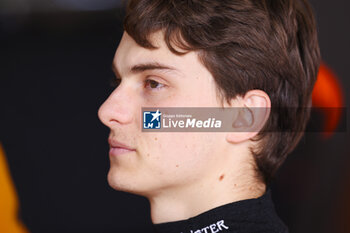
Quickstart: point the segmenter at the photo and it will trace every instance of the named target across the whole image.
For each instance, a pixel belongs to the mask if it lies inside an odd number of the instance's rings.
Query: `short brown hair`
[[[270,96],[272,108],[269,119],[263,128],[254,140],[259,141],[258,148],[251,148],[255,160],[259,177],[266,183],[270,182],[271,178],[290,152],[295,148],[302,136],[310,115],[311,95],[318,71],[320,56],[316,25],[312,10],[307,0],[129,0],[124,25],[125,30],[140,46],[152,49],[156,48],[150,41],[150,34],[162,30],[166,44],[171,51],[176,54],[184,54],[175,48],[187,51],[197,51],[201,61],[214,77],[220,96],[227,100],[239,96],[243,96],[248,90],[259,89],[264,91]],[[278,130],[282,128],[289,128],[289,132]]]

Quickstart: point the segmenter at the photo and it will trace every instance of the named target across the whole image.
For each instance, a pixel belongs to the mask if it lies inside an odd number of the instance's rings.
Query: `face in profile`
[[[221,101],[217,96],[216,87],[212,76],[199,60],[195,52],[190,52],[182,56],[176,55],[169,50],[164,41],[162,32],[151,35],[151,42],[159,48],[151,50],[141,47],[125,32],[123,36],[115,55],[113,62],[114,71],[117,79],[120,79],[120,84],[111,94],[99,109],[99,117],[104,124],[110,128],[109,142],[112,147],[109,154],[110,162],[110,169],[108,175],[109,184],[115,189],[147,196],[157,195],[158,193],[171,192],[178,189],[185,189],[194,184],[200,185],[202,181],[216,178],[221,173],[220,169],[225,161],[226,154],[223,150],[225,141],[223,134],[215,133],[171,133],[141,132],[141,107],[221,107]],[[217,159],[219,154],[222,159]]]

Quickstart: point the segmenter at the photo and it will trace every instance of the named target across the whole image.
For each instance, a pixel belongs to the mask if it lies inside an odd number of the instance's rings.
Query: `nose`
[[[108,127],[111,128],[116,125],[122,125],[131,123],[133,120],[135,115],[133,111],[135,105],[132,101],[135,97],[130,89],[125,88],[120,86],[115,89],[107,99],[100,107],[98,111],[98,116],[101,122]]]

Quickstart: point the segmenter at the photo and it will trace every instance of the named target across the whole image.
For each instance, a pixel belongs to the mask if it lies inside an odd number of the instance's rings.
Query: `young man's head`
[[[176,199],[195,197],[200,192],[205,196],[217,195],[217,190],[233,190],[246,186],[252,188],[263,189],[281,164],[298,143],[308,120],[311,94],[316,79],[320,58],[315,23],[309,4],[303,0],[132,0],[128,4],[124,26],[125,32],[116,53],[113,65],[117,78],[122,81],[99,110],[99,116],[103,123],[111,129],[110,138],[111,149],[110,156],[111,167],[108,177],[110,185],[114,188],[139,194],[152,198],[165,194],[172,195]],[[263,120],[255,122],[255,131],[235,133],[141,133],[141,107],[222,107],[273,108],[264,112],[258,118]],[[280,132],[280,128],[289,128],[289,132]],[[229,198],[230,192],[226,194],[221,199]],[[219,203],[210,203],[214,206]]]

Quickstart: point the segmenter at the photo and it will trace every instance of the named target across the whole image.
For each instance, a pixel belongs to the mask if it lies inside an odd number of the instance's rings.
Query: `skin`
[[[259,197],[265,192],[265,185],[255,178],[254,161],[248,148],[254,144],[249,140],[258,132],[234,133],[141,133],[141,107],[221,107],[223,102],[219,99],[213,77],[199,60],[196,52],[190,52],[183,56],[174,55],[167,47],[164,41],[162,32],[158,32],[151,35],[151,42],[159,48],[152,50],[141,47],[125,32],[115,55],[113,65],[117,78],[122,81],[100,108],[98,114],[100,119],[110,130],[110,137],[135,150],[118,156],[110,156],[110,169],[108,175],[108,182],[114,189],[144,196],[150,200],[152,223],[160,223],[181,220],[192,217],[218,206],[240,200]],[[223,106],[270,106],[269,98],[263,91],[253,90],[243,97],[237,97]],[[140,69],[141,64],[155,63],[164,65],[172,69]]]

